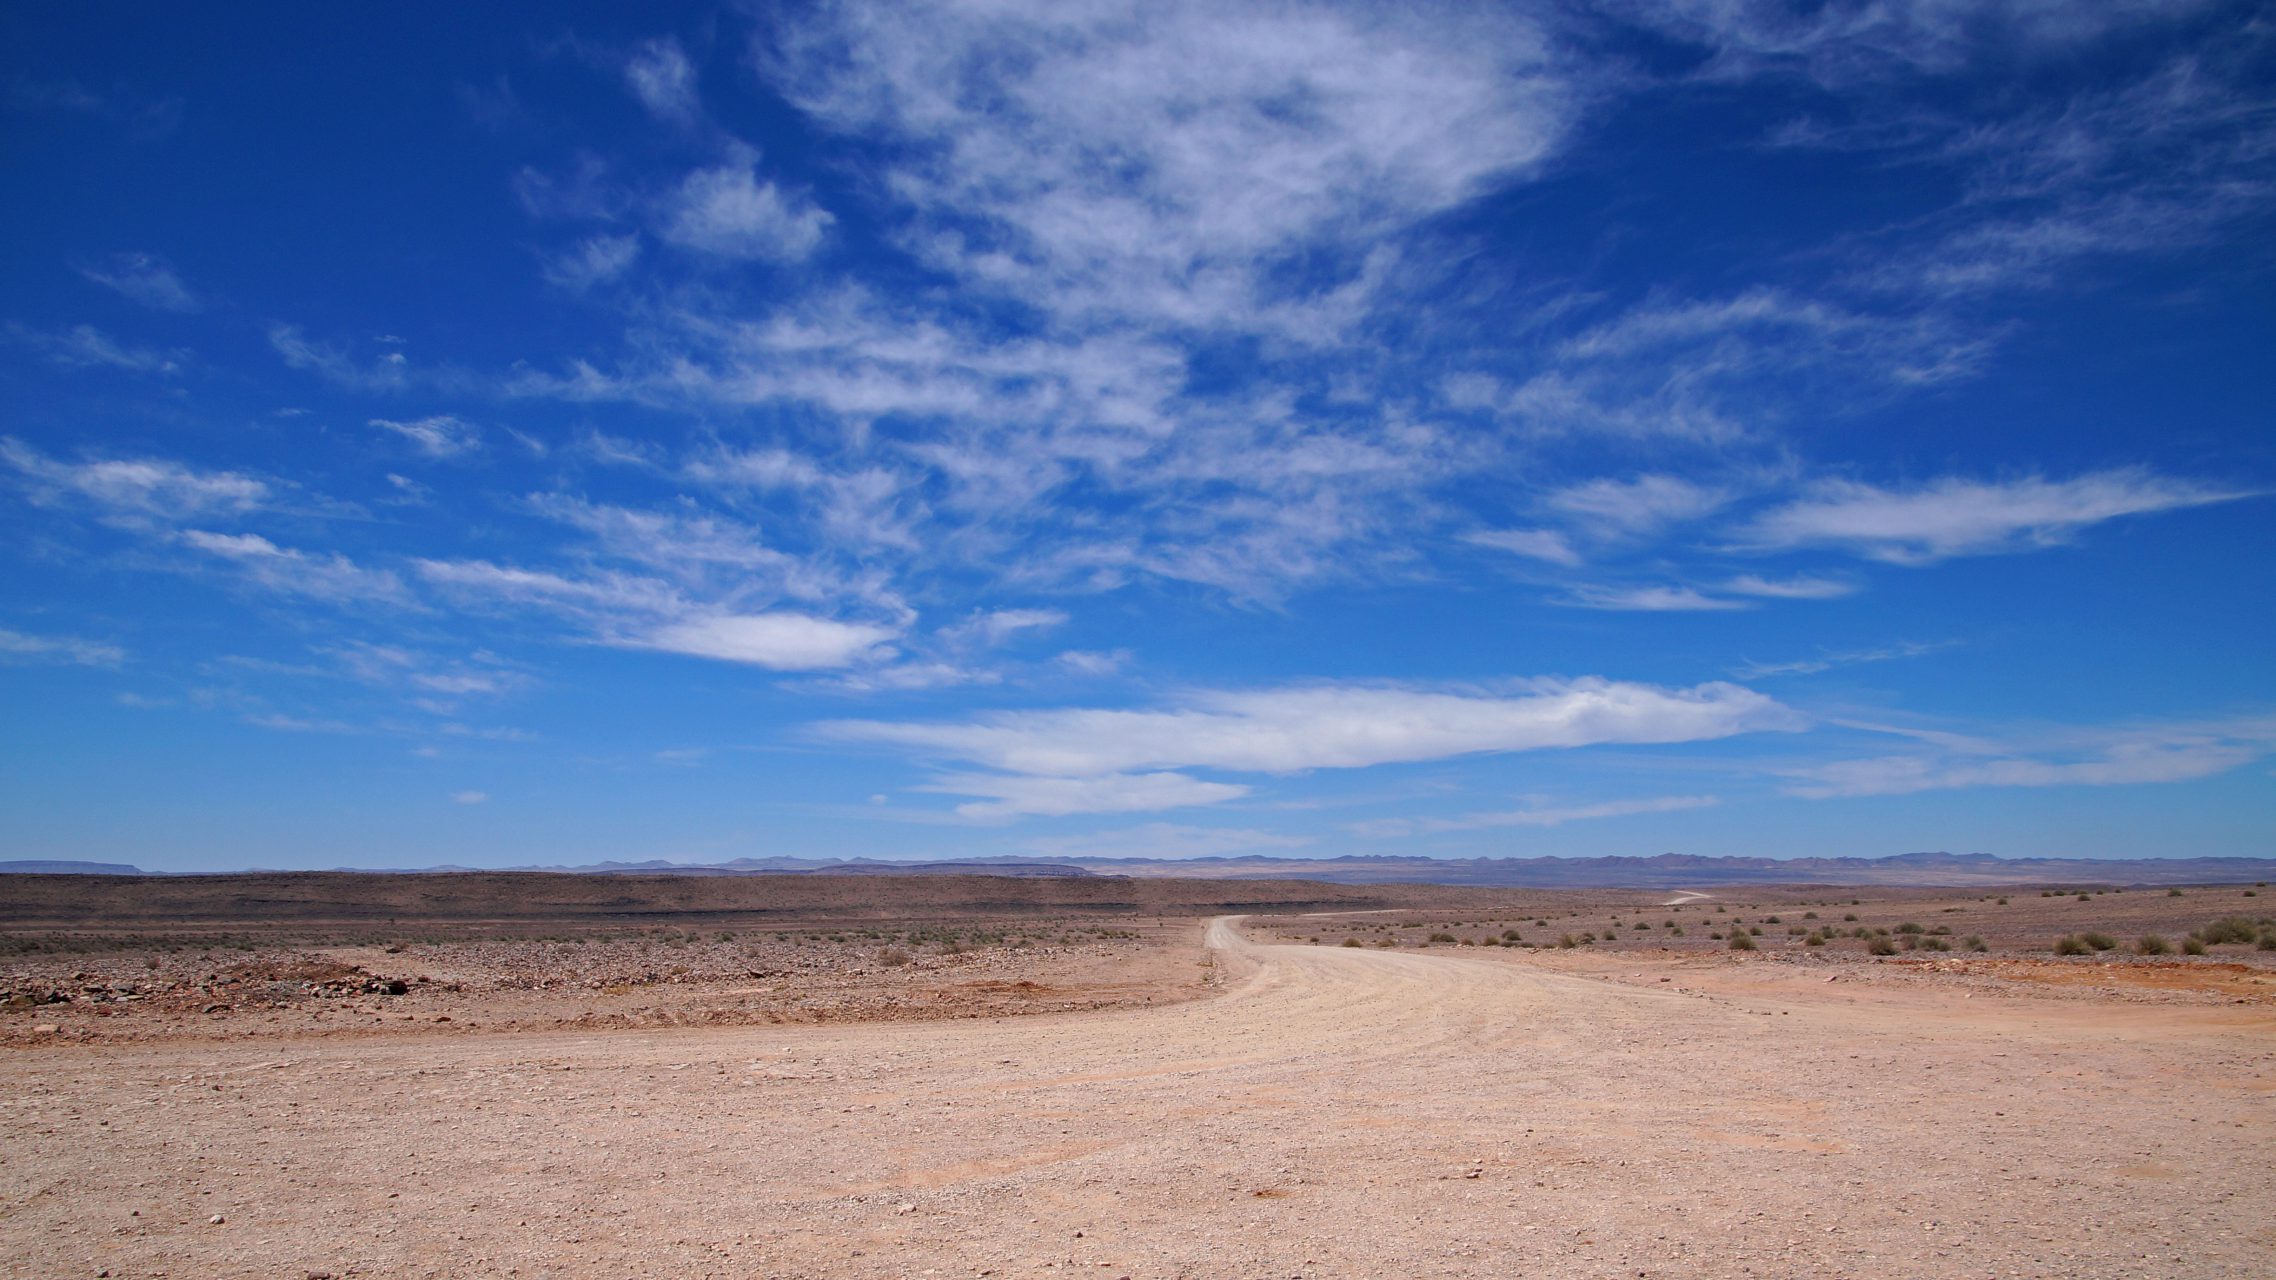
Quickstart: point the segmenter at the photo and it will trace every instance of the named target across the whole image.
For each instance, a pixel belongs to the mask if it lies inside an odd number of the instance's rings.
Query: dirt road
[[[13,1275],[142,1276],[1338,1276],[1635,1275],[2266,1276],[2276,1255],[2276,1028],[2265,1009],[1883,1002],[1850,988],[1707,995],[1558,975],[1519,958],[1253,945],[1220,919],[1192,955],[1220,972],[1222,995],[1154,1009],[955,1023],[28,1049],[6,1055],[0,1260]]]

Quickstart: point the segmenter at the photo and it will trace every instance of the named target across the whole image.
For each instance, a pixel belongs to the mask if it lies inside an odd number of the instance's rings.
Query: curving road
[[[509,1036],[113,1051],[25,1050],[7,1057],[0,1253],[20,1274],[472,1276],[1189,1276],[2262,1275],[2272,1253],[2270,1026],[2145,1009],[1922,1007],[1851,994],[1723,1000],[1563,976],[1512,957],[1255,945],[1232,917],[1210,923],[1196,960],[1220,970],[1222,995],[1150,1010],[967,1023]]]

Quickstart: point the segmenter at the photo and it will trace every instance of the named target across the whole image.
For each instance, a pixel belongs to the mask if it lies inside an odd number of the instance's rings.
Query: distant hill
[[[0,874],[141,875],[146,873],[134,865],[60,860],[15,860],[0,862]]]
[[[1034,858],[1010,856],[944,861],[837,860],[788,857],[744,858],[716,864],[682,864],[660,860],[509,868],[504,870],[603,876],[984,876],[1022,878],[1126,878],[1328,882],[1348,885],[1411,884],[1507,888],[1691,888],[1751,884],[1813,884],[1858,886],[2169,885],[2253,882],[2276,879],[2276,858],[2111,859],[2007,858],[1981,853],[1916,852],[1873,858],[1793,858],[1687,855],[1446,859],[1390,856],[1350,856],[1310,859],[1255,855],[1170,859],[1090,857]],[[130,865],[63,861],[0,862],[0,873],[144,875]],[[368,874],[471,873],[478,869],[454,866],[386,869]]]
[[[2276,858],[2114,859],[2006,858],[1980,853],[1915,852],[1874,858],[1791,858],[1687,855],[1446,859],[1414,857],[1348,857],[1305,859],[1252,855],[1185,859],[1061,858],[1103,873],[1142,877],[1300,879],[1350,884],[1418,883],[1523,888],[1677,888],[1745,884],[1812,884],[1880,886],[2068,884],[2159,885],[2251,882],[2276,878]]]

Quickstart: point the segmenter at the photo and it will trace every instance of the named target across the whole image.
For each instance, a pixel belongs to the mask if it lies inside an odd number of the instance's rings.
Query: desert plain
[[[1086,877],[271,876],[174,878],[13,877],[0,887],[1,1270],[27,1276],[469,1277],[2270,1276],[2276,1254],[2276,900],[2265,886],[1528,890]]]

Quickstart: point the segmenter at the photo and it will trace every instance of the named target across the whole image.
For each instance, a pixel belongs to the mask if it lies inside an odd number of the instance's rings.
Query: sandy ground
[[[495,1032],[34,1045],[5,1052],[0,1264],[27,1276],[1502,1276],[2267,1276],[2276,1270],[2276,1006],[2045,999],[1922,982],[1830,982],[1763,959],[1256,945],[1222,919],[1184,953],[1215,990],[1206,998],[1138,1008],[965,1021]]]

